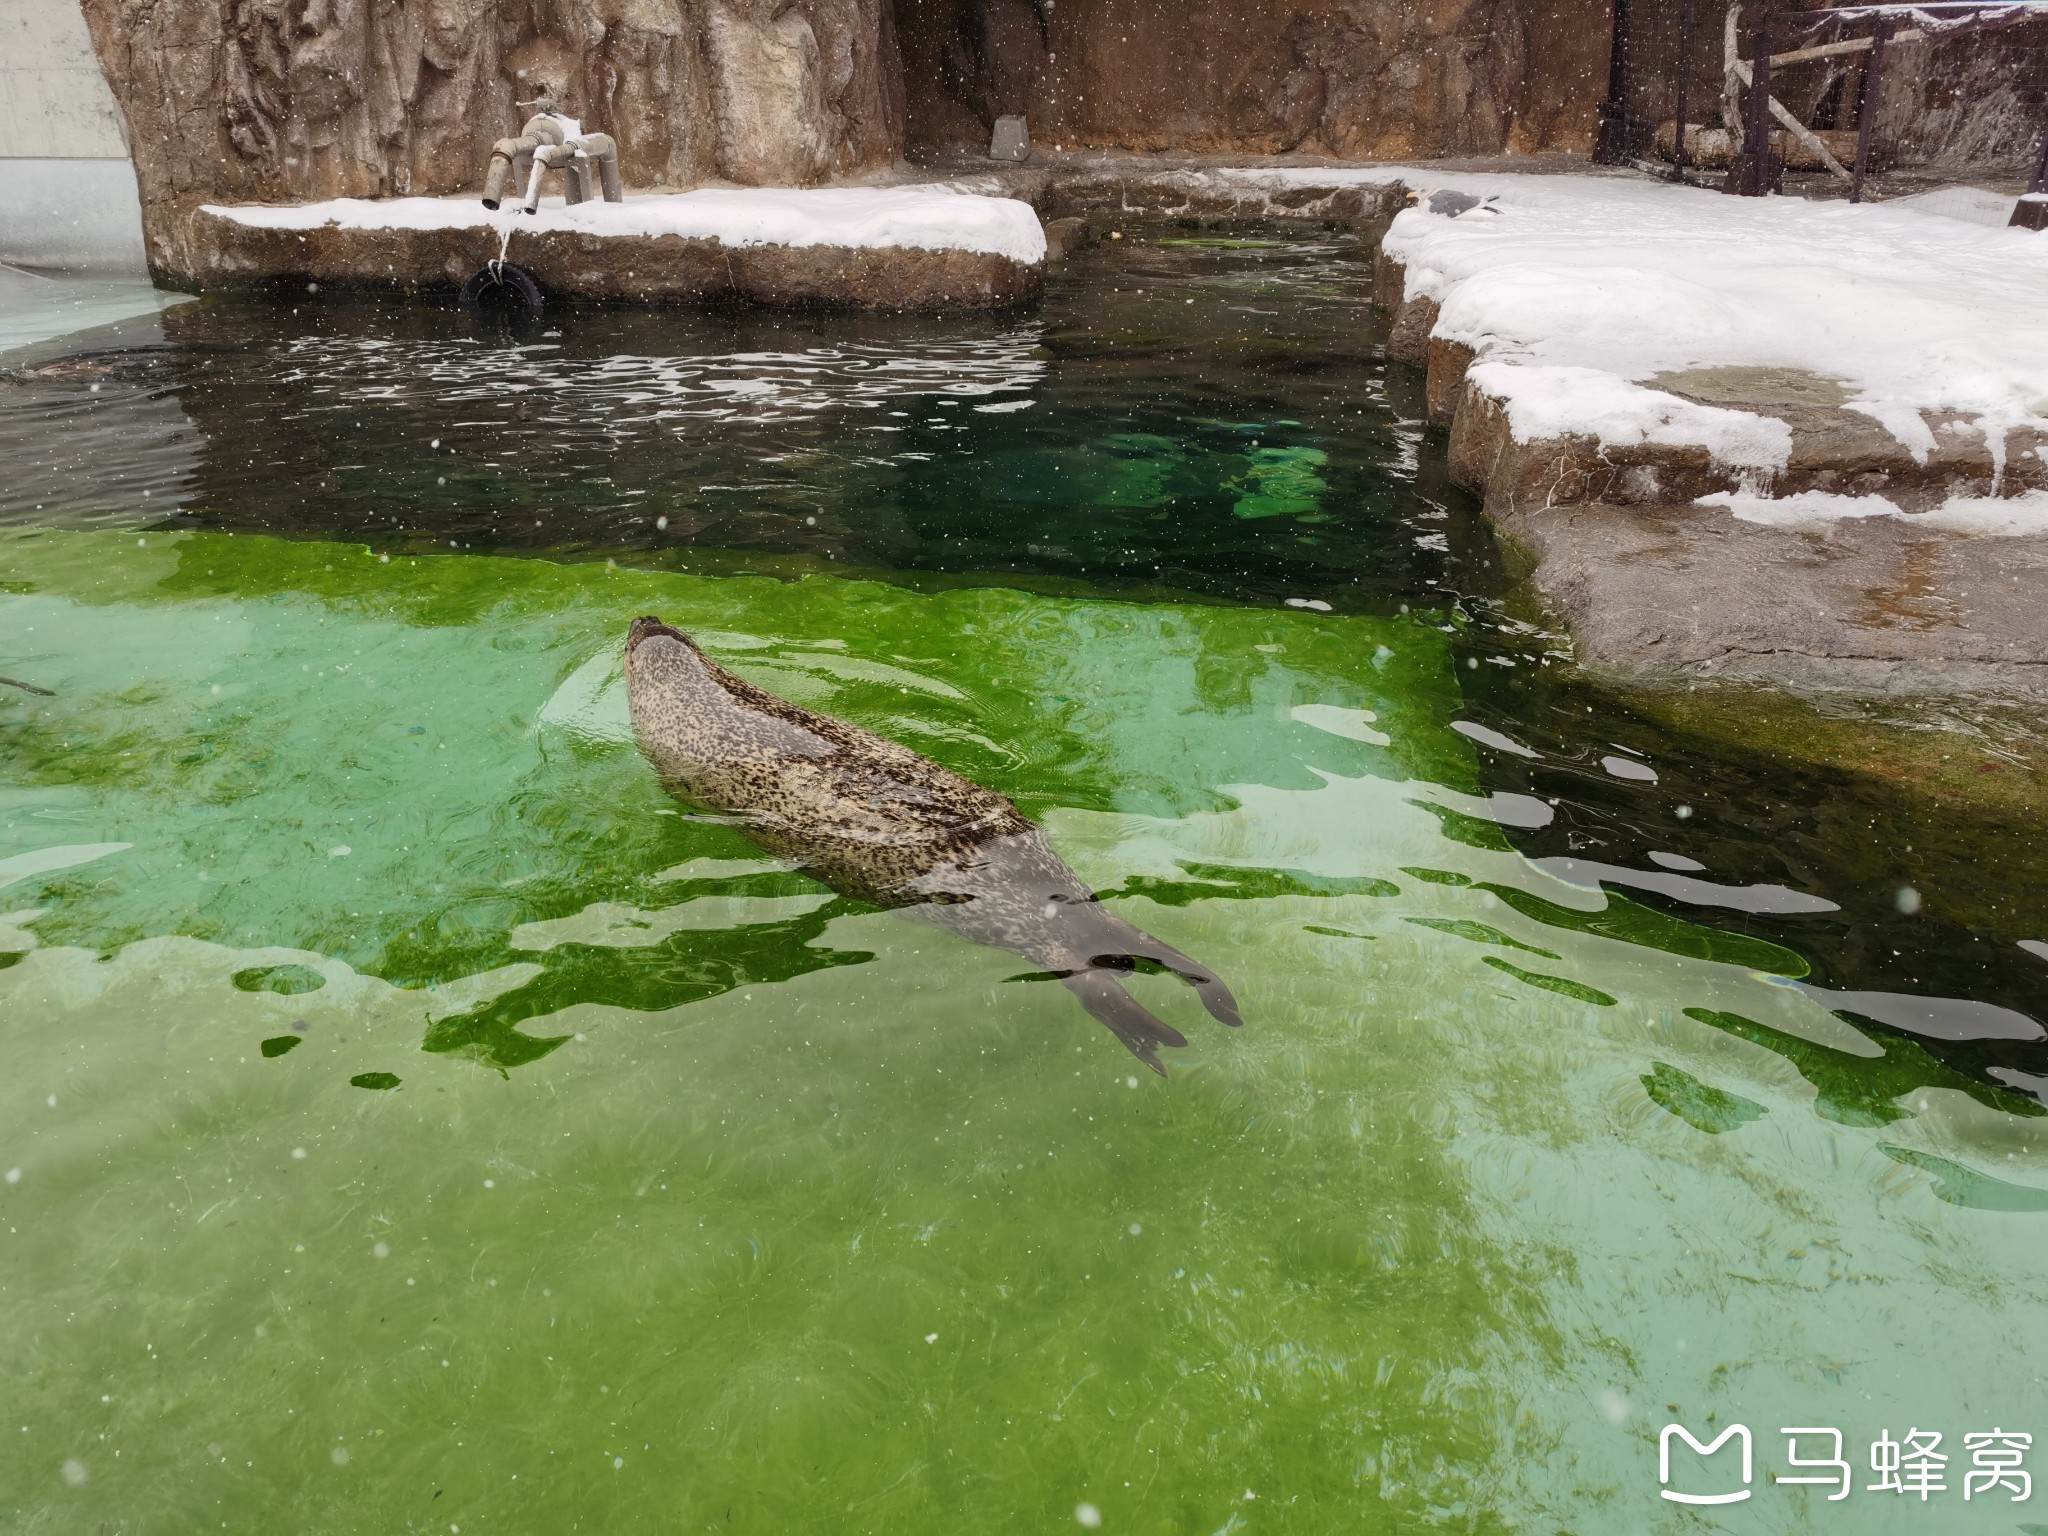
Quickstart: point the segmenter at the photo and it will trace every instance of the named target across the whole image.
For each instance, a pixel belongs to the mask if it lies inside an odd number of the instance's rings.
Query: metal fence
[[[2006,193],[2048,190],[2048,0],[1935,0],[1791,9],[1762,0],[1617,0],[1609,93],[1602,110],[1598,158],[1751,195],[1782,188],[1788,171],[1799,190],[1861,199],[1972,181]]]

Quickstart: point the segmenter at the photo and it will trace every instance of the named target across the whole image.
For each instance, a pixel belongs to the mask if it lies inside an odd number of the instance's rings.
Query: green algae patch
[[[1960,1071],[1941,1062],[1916,1041],[1895,1032],[1858,1024],[1871,1044],[1871,1054],[1861,1055],[1819,1044],[1728,1011],[1687,1006],[1685,1016],[1772,1051],[1786,1060],[1815,1091],[1814,1111],[1823,1118],[1852,1127],[1873,1128],[1911,1117],[1913,1112],[1896,1101],[1912,1093],[1929,1088],[1957,1091],[1992,1109],[2024,1118],[2048,1117],[2048,1108],[2035,1098]]]
[[[1232,508],[1238,518],[1255,519],[1278,516],[1300,516],[1318,513],[1328,486],[1320,471],[1328,464],[1327,455],[1318,449],[1299,447],[1262,447],[1249,450],[1247,469],[1226,487],[1239,492]]]
[[[1482,962],[1527,985],[1597,1006],[1610,1007],[1618,1004],[1616,998],[1598,989],[1570,979],[1526,970],[1500,957],[1490,955],[1482,957]]]
[[[1473,815],[1434,801],[1417,797],[1410,799],[1408,803],[1434,816],[1438,821],[1446,838],[1469,847],[1490,851],[1505,851],[1513,846],[1505,831],[1497,822]]]
[[[1796,979],[1808,974],[1809,962],[1795,952],[1767,941],[1675,918],[1610,892],[1602,909],[1590,912],[1556,903],[1535,894],[1497,883],[1482,882],[1480,886],[1522,915],[1552,927],[1599,936],[1670,953]]]
[[[1561,959],[1557,953],[1523,942],[1490,925],[1475,920],[1420,917],[1404,918],[1408,923],[1446,933],[1478,943],[1511,948],[1553,960]]]
[[[239,990],[253,992],[269,992],[287,996],[300,995],[318,990],[327,984],[324,977],[307,967],[296,965],[282,965],[244,969],[234,974],[230,982]]]
[[[1931,1174],[1931,1189],[1938,1199],[1952,1205],[1990,1212],[2027,1213],[2048,1212],[2048,1190],[2009,1183],[1932,1154],[1880,1142],[1878,1149],[1898,1163]]]
[[[314,951],[405,988],[427,988],[533,960],[510,944],[513,930],[611,902],[649,908],[727,889],[718,883],[667,889],[657,877],[692,861],[759,857],[733,829],[679,814],[633,746],[619,663],[626,624],[648,612],[700,633],[713,655],[773,692],[875,729],[1010,797],[1034,817],[1054,808],[1175,818],[1230,811],[1235,784],[1307,792],[1336,775],[1472,783],[1469,745],[1442,725],[1457,695],[1444,638],[1420,618],[1383,619],[1263,608],[1080,601],[991,586],[926,593],[864,580],[718,577],[463,554],[385,559],[369,546],[208,533],[148,536],[48,531],[1,544],[16,590],[0,596],[0,622],[35,634],[60,695],[0,724],[13,780],[0,801],[95,821],[136,844],[116,878],[90,867],[38,876],[21,899],[49,904],[41,941],[103,950],[169,933],[236,946]],[[535,1064],[560,1046],[563,1030],[528,1025],[581,1002],[659,1013],[727,991],[863,961],[823,936],[841,909],[684,937],[646,951],[565,945],[539,959],[545,975],[431,1021],[427,1049],[499,1069]],[[1392,881],[1213,866],[1129,890],[1173,906],[1209,897],[1393,895]],[[1291,717],[1306,702],[1374,716],[1387,740],[1349,740]],[[319,972],[271,964],[246,968],[236,985],[289,998],[318,992]],[[0,857],[44,842],[32,818],[0,833]],[[796,876],[768,875],[743,889],[816,888]]]
[[[1193,901],[1218,898],[1251,899],[1359,896],[1382,899],[1399,895],[1398,885],[1376,877],[1329,876],[1295,869],[1267,869],[1182,862],[1189,879],[1183,882],[1149,876],[1134,876],[1107,896],[1138,896],[1167,906],[1183,906]]]
[[[1762,1118],[1767,1112],[1764,1106],[1746,1098],[1714,1087],[1667,1063],[1656,1063],[1651,1071],[1640,1078],[1647,1095],[1664,1110],[1704,1133],[1720,1135]]]
[[[1470,888],[1475,882],[1468,876],[1460,872],[1419,866],[1401,866],[1401,872],[1426,883],[1454,888]]]

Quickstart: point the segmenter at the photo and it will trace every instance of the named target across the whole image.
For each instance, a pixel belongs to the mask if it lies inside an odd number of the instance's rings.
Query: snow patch
[[[1440,307],[1435,336],[1471,346],[1481,362],[1558,371],[1487,376],[1492,383],[1514,384],[1517,437],[1527,422],[1565,423],[1580,408],[1592,409],[1621,440],[1696,441],[1723,457],[1735,412],[1674,413],[1668,396],[1594,387],[1590,374],[1637,386],[1666,373],[1717,367],[1796,370],[1840,383],[1851,407],[1882,423],[1918,459],[1934,448],[1924,415],[1968,416],[1992,431],[2018,425],[2048,430],[2048,310],[2038,299],[2048,284],[2048,242],[2032,231],[1989,226],[1980,199],[1950,199],[1939,207],[1723,197],[1703,190],[1612,176],[1451,173],[1389,167],[1354,177],[1303,168],[1255,173],[1301,185],[1387,180],[1487,197],[1497,217],[1444,216],[1416,206],[1396,215],[1383,248],[1406,267],[1405,297],[1428,297]],[[1761,437],[1744,437],[1727,463],[1763,468],[1783,457]],[[1546,387],[1565,392],[1547,408],[1539,396]]]
[[[1701,498],[1695,505],[1724,507],[1740,520],[1780,528],[1822,528],[1839,521],[1880,516],[1893,517],[1923,529],[1947,533],[1999,536],[2048,535],[2048,491],[2034,490],[2015,497],[1952,497],[1936,510],[1909,514],[1887,497],[1808,491],[1780,498],[1719,493]]]
[[[1890,200],[1885,204],[1888,210],[1905,210],[1954,219],[1990,228],[2004,228],[2009,224],[2015,205],[2015,197],[1972,186],[1955,186]]]
[[[1717,464],[1762,478],[1783,469],[1789,461],[1792,440],[1789,426],[1778,418],[1700,404],[1590,368],[1497,361],[1474,364],[1467,378],[1503,404],[1514,438],[1523,442],[1574,435],[1594,437],[1603,448],[1628,447],[1649,443],[1705,447]]]
[[[959,192],[941,185],[891,187],[702,189],[682,193],[638,195],[616,204],[593,200],[573,206],[548,199],[536,215],[487,210],[474,198],[339,199],[300,205],[205,206],[204,211],[254,229],[307,230],[316,228],[432,230],[479,228],[510,232],[514,240],[525,234],[564,233],[715,240],[732,247],[763,246],[954,250],[1002,256],[1027,265],[1043,262],[1046,249],[1043,229],[1034,210],[1021,200]]]
[[[1199,174],[1227,183],[1288,189],[1319,188],[1383,187],[1398,182],[1413,186],[1432,183],[1427,173],[1390,166],[1356,167],[1274,166],[1270,167],[1222,167]]]

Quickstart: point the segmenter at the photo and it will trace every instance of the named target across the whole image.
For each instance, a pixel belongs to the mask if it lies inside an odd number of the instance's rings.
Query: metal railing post
[[[1680,48],[1675,110],[1675,128],[1673,158],[1675,179],[1684,180],[1687,167],[1686,136],[1694,9],[1693,0],[1683,0],[1681,11]]]
[[[1629,106],[1632,90],[1632,56],[1633,50],[1631,0],[1613,0],[1613,28],[1611,42],[1608,92],[1600,106],[1594,158],[1597,164],[1622,164],[1631,156]]]
[[[1759,9],[1753,41],[1750,94],[1746,102],[1743,149],[1748,161],[1747,173],[1740,195],[1764,197],[1770,191],[1771,84],[1768,0]]]
[[[2041,148],[2027,196],[2017,202],[2009,221],[2010,226],[2039,231],[2048,230],[2048,202],[2033,200],[2048,193],[2048,124],[2044,124]]]

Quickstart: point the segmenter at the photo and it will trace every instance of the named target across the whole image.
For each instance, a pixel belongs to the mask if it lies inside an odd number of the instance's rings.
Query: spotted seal
[[[892,741],[838,719],[802,709],[743,680],[709,659],[688,636],[650,616],[632,624],[625,654],[632,725],[641,748],[674,796],[728,815],[753,841],[840,892],[928,921],[975,942],[1019,953],[1059,979],[1137,1058],[1164,1075],[1157,1047],[1186,1045],[1185,1037],[1142,1007],[1118,981],[1140,960],[1155,961],[1190,983],[1212,1016],[1233,1027],[1241,1023],[1235,999],[1216,974],[1110,912],[1007,799]]]

